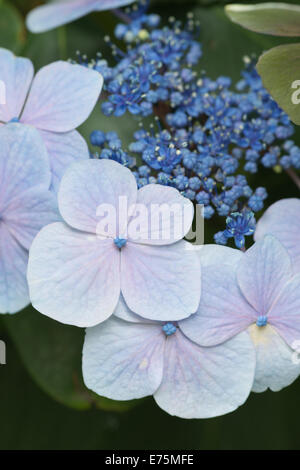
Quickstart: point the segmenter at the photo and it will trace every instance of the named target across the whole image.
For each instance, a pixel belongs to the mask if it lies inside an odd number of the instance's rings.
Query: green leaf
[[[13,6],[7,3],[2,0],[0,0],[0,47],[7,48],[17,53],[20,49],[24,40],[25,33],[22,18],[17,9]]]
[[[257,65],[257,69],[263,80],[263,84],[280,106],[290,117],[294,123],[300,125],[300,105],[295,103],[300,94],[296,95],[300,85],[300,44],[290,44],[276,47],[266,52],[260,57]]]
[[[245,28],[256,32],[278,36],[286,36],[291,37],[296,36],[300,36],[300,6],[282,3],[261,3],[263,4],[249,5],[234,4],[225,6],[225,10],[230,19],[234,22],[239,24]]]
[[[74,327],[61,324],[37,312],[30,306],[20,313],[15,315],[6,315],[2,317],[4,324],[16,346],[23,362],[32,377],[39,386],[55,400],[70,407],[81,410],[88,409],[92,406],[105,410],[126,411],[139,401],[117,402],[99,397],[87,389],[83,382],[81,370],[81,358],[84,335],[84,329]]]

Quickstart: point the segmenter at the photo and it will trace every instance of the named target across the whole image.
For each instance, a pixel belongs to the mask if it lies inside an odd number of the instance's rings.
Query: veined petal
[[[243,294],[259,315],[266,315],[274,302],[279,292],[290,279],[292,274],[292,269],[291,260],[287,252],[281,243],[273,236],[267,235],[264,239],[257,242],[249,249],[245,252],[237,271],[237,277],[239,285]]]
[[[132,312],[127,305],[124,299],[122,294],[121,293],[119,301],[114,312],[114,316],[115,316],[120,319],[124,320],[128,322],[139,323],[145,323],[156,324],[158,323],[151,321],[153,320],[148,320]]]
[[[61,179],[67,168],[70,164],[77,161],[89,159],[89,153],[87,144],[84,138],[77,131],[73,131],[66,133],[56,133],[45,131],[40,131],[41,134],[49,155],[52,178],[51,188],[57,193]]]
[[[236,278],[236,270],[241,258],[237,256],[235,265],[225,264],[215,264],[202,266],[202,290],[200,302],[197,312],[193,315],[180,323],[180,327],[186,336],[198,344],[204,346],[212,346],[220,344],[246,329],[252,323],[256,321],[256,313],[246,300],[240,290]]]
[[[243,256],[243,252],[237,249],[235,249],[225,246],[214,244],[205,245],[198,247],[198,251],[200,258],[202,268],[203,267],[213,265],[223,264],[231,266],[235,269]]]
[[[273,391],[278,391],[292,383],[297,378],[300,373],[300,362],[294,360],[294,352],[271,325],[267,325],[263,327],[259,327],[252,325],[249,329],[250,335],[256,350],[256,365],[255,378],[252,391],[257,392],[262,392],[269,388]]]
[[[48,157],[46,149],[41,137],[35,129],[21,124],[11,124],[0,127],[0,139],[1,143],[0,150],[0,172],[1,176],[0,187],[0,208],[2,212],[12,199],[22,199],[23,193],[34,186],[38,186],[42,189],[48,190],[50,184],[51,176]]]
[[[122,237],[127,230],[128,216],[128,208],[136,203],[137,191],[137,186],[134,176],[131,171],[118,163],[110,160],[91,160],[72,164],[68,169],[62,179],[58,194],[58,198],[59,208],[62,216],[68,224],[80,230],[96,233],[101,236],[119,237],[126,238],[126,234]]]
[[[83,350],[83,375],[86,386],[101,396],[117,400],[127,400],[139,398],[151,395],[155,392],[161,383],[163,371],[163,354],[165,342],[165,337],[160,325],[142,324],[134,324],[112,317],[101,325],[87,329]]]
[[[173,321],[186,318],[197,310],[199,303],[201,291],[201,271],[199,258],[188,242],[180,241],[174,244],[165,246],[150,246],[128,242],[121,252],[121,289],[126,303],[133,312],[141,316],[152,320]]]
[[[7,224],[11,233],[15,238],[25,249],[29,250],[31,244],[34,238],[41,229],[46,225],[61,220],[58,210],[55,196],[48,190],[41,189],[40,187],[34,187],[21,194],[21,198],[16,197],[9,202],[2,214],[3,221]]]
[[[15,313],[26,307],[30,303],[26,277],[26,273],[28,258],[28,253],[15,239],[10,232],[6,224],[1,221],[0,224],[0,313]]]
[[[156,184],[150,184],[139,189],[137,196],[137,203],[135,213],[128,226],[129,239],[134,242],[155,245],[165,245],[170,244],[182,239],[190,229],[193,219],[194,211],[192,202],[188,199],[182,196],[177,189]]]
[[[120,255],[112,240],[107,239],[101,240],[98,237],[73,230],[63,223],[58,222],[43,228],[34,240],[30,250],[28,270],[28,280],[32,304],[40,312],[60,322],[83,327],[93,326],[107,319],[113,312],[117,304],[120,293],[120,275],[119,271]]]
[[[158,405],[170,414],[184,418],[209,418],[229,413],[244,403],[250,392],[253,381],[255,366],[255,352],[248,334],[244,332],[217,347],[203,348],[197,345],[185,337],[178,329],[175,334],[167,338],[164,357],[164,369],[163,380],[154,397]]]
[[[12,53],[6,49],[0,48],[0,79],[3,86],[1,89],[1,96],[3,93],[6,104],[0,103],[0,121],[5,122],[9,122],[11,119],[19,117],[24,105],[34,74],[34,69],[30,60],[26,58],[18,58]]]
[[[94,11],[101,10],[111,9],[130,4],[134,0],[57,0],[50,4],[38,7],[32,10],[27,17],[26,23],[29,30],[34,33],[41,33],[55,28],[64,24],[66,24],[78,19]]]
[[[299,347],[300,343],[300,274],[298,274],[289,281],[280,292],[276,300],[269,311],[268,318],[269,323],[276,327],[276,329],[292,349],[295,349],[295,345]]]
[[[103,84],[103,77],[97,72],[83,66],[62,61],[58,61],[44,67],[37,73],[33,81],[28,99],[21,117],[21,121],[27,124],[31,124],[39,129],[55,132],[68,132],[75,129],[86,120],[92,111],[99,97]]]
[[[300,235],[300,199],[291,198],[280,200],[270,206],[259,220],[256,227],[254,238],[258,240],[262,239],[266,234],[270,234],[276,237],[284,246],[289,251],[295,271],[300,271]]]

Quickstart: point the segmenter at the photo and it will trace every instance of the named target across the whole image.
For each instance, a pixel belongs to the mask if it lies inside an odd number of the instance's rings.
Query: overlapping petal
[[[123,166],[115,162],[107,160],[89,160],[72,165],[66,172],[62,180],[58,195],[59,208],[62,215],[66,222],[75,228],[89,232],[96,233],[101,236],[121,237],[127,231],[128,215],[129,208],[136,202],[137,194],[137,187],[135,179],[131,171]]]
[[[247,332],[243,333],[217,347],[203,348],[197,345],[185,337],[181,332],[177,332],[166,340],[163,381],[154,397],[159,406],[170,414],[185,418],[209,418],[229,413],[245,402],[250,392],[253,381],[255,366],[255,354],[253,346]]]
[[[103,78],[99,73],[88,68],[78,65],[62,61],[58,61],[44,67],[36,74],[23,112],[21,118],[22,122],[33,125],[39,129],[55,132],[68,132],[73,130],[85,121],[93,109],[99,97],[103,84]]]
[[[194,313],[198,308],[201,290],[201,271],[199,259],[189,243],[182,240],[174,244],[165,246],[151,246],[128,242],[121,254],[121,289],[126,303],[133,312],[148,319],[166,321],[183,319]]]
[[[42,137],[47,149],[50,162],[50,166],[52,174],[52,181],[51,186],[56,194],[57,193],[61,179],[68,166],[74,162],[89,159],[89,153],[87,144],[83,137],[76,131],[72,131],[67,133],[56,133],[45,131],[40,131]]]
[[[22,110],[33,78],[34,70],[32,63],[29,59],[20,57],[18,58],[12,53],[6,49],[0,48],[0,79],[5,87],[5,98],[6,104],[1,104],[0,109],[0,121],[5,122],[9,122],[11,119],[19,117]]]
[[[250,335],[256,350],[256,364],[255,378],[253,386],[253,391],[258,392],[262,392],[269,388],[273,391],[278,391],[292,383],[300,375],[300,365],[299,360],[294,362],[294,352],[270,324],[262,328],[252,325],[249,329]]]
[[[163,353],[165,345],[165,338],[160,325],[142,324],[129,323],[114,317],[104,323],[93,328],[87,328],[83,352],[83,374],[85,385],[100,395],[117,400],[128,400],[142,397],[153,394],[161,383],[163,371]]]
[[[287,252],[283,246],[275,237],[268,235],[264,239],[257,242],[246,252],[242,259],[237,271],[237,275],[238,283],[244,296],[253,307],[257,311],[258,315],[265,315],[270,309],[278,294],[289,280],[291,276],[292,270],[291,260]]]
[[[70,228],[65,224],[58,222],[43,228],[33,242],[30,252],[28,268],[28,279],[30,290],[30,296],[33,306],[42,313],[63,323],[84,327],[93,326],[107,319],[113,312],[117,304],[120,293],[120,275],[119,268],[120,256],[119,252],[110,239],[101,240],[94,235],[84,234]]]
[[[155,245],[165,245],[170,244],[182,239],[189,230],[192,224],[194,212],[193,205],[191,201],[180,194],[175,188],[154,184],[149,184],[139,189],[137,197],[137,203],[134,215],[128,226],[128,238],[133,241],[140,243]]]
[[[32,10],[27,17],[27,26],[30,31],[34,33],[41,33],[71,22],[80,18],[92,12],[93,11],[111,9],[130,4],[134,0],[57,0],[50,4],[38,7]]]
[[[28,257],[28,253],[17,241],[10,232],[8,226],[2,221],[0,221],[0,313],[15,313],[29,304],[29,295],[26,277],[26,273]]]
[[[47,152],[44,143],[36,130],[30,127],[12,123],[0,128],[0,139],[1,143],[0,150],[0,210],[3,212],[8,203],[13,199],[22,200],[23,193],[34,186],[38,186],[42,189],[46,190],[50,187],[51,176]]]
[[[283,244],[290,254],[295,271],[300,271],[300,245],[299,241],[300,227],[300,199],[292,198],[287,199],[282,199],[271,205],[259,220],[256,227],[255,236],[255,240],[260,240],[267,234],[274,235]]]

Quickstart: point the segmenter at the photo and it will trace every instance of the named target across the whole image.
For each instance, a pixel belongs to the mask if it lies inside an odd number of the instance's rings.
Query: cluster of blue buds
[[[213,81],[203,71],[200,75],[194,69],[201,59],[202,51],[198,40],[200,29],[192,14],[188,14],[185,24],[170,17],[168,26],[160,26],[161,18],[155,14],[146,14],[147,2],[143,1],[139,10],[128,12],[129,21],[117,25],[115,32],[116,38],[125,44],[122,51],[107,37],[117,64],[112,66],[99,55],[93,62],[86,64],[100,72],[105,78],[105,101],[101,104],[103,113],[108,116],[134,115],[140,127],[135,132],[131,143],[125,151],[116,134],[108,133],[106,137],[99,131],[93,132],[91,138],[93,144],[101,147],[96,157],[114,159],[131,168],[140,187],[150,183],[157,183],[175,187],[184,195],[196,203],[204,205],[204,218],[215,216],[228,217],[226,230],[215,235],[215,242],[224,244],[232,236],[239,248],[244,246],[244,236],[250,235],[251,229],[238,227],[255,223],[253,214],[263,209],[267,193],[265,188],[251,189],[244,173],[256,174],[260,165],[278,172],[292,168],[300,168],[300,149],[291,139],[294,129],[289,119],[264,88],[251,58],[246,58],[240,81],[234,87],[230,78],[222,76]],[[232,226],[233,221],[237,223],[238,229]]]

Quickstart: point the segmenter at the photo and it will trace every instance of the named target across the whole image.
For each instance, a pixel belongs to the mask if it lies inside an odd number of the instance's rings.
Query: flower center
[[[18,117],[15,117],[13,118],[8,122],[12,123],[16,123],[20,122]]]
[[[116,246],[120,249],[126,245],[127,241],[127,239],[125,239],[117,237],[117,238],[114,239],[114,242]]]
[[[170,336],[174,334],[175,333],[177,328],[176,327],[173,323],[169,322],[162,327],[162,329],[166,336]]]
[[[259,316],[258,317],[256,323],[257,326],[260,327],[266,326],[268,322],[267,316],[263,315]]]

